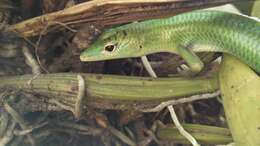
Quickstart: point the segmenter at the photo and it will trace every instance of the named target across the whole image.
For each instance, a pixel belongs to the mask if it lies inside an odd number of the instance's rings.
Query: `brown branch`
[[[170,16],[178,14],[178,13],[195,9],[203,8],[225,4],[239,2],[243,2],[244,0],[184,0],[120,0],[94,0],[85,2],[63,10],[47,14],[30,19],[11,26],[7,30],[11,31],[15,31],[21,34],[22,36],[27,37],[39,35],[48,25],[49,31],[45,32],[62,29],[58,23],[63,24],[70,27],[76,27],[85,23],[97,23],[105,25],[103,26],[108,26],[141,20]],[[247,0],[250,1],[255,1],[253,0]]]

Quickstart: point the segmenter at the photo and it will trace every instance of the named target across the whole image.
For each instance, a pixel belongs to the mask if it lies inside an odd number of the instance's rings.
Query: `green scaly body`
[[[187,62],[191,66],[197,62],[200,67],[201,65],[193,52],[222,52],[231,54],[239,58],[253,68],[256,72],[260,73],[260,22],[241,15],[218,11],[209,11],[202,10],[181,14],[170,18],[151,20],[124,25],[116,28],[111,29],[103,33],[101,37],[89,48],[82,53],[80,57],[82,61],[93,61],[142,56],[145,55],[158,52],[169,52],[181,55]],[[199,71],[201,67],[196,70]]]

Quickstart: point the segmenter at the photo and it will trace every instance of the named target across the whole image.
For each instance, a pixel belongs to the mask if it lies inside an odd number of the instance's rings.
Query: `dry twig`
[[[6,31],[12,31],[20,33],[23,36],[29,37],[38,35],[42,33],[44,29],[48,26],[49,31],[60,29],[60,24],[64,24],[65,27],[73,28],[83,24],[97,22],[105,26],[109,26],[117,24],[120,24],[147,19],[163,17],[175,15],[181,12],[188,11],[194,9],[204,8],[214,6],[235,2],[243,2],[243,0],[198,0],[194,1],[190,0],[126,0],[93,0],[83,3],[79,4],[63,10],[51,13],[30,19],[14,25],[10,26]],[[254,0],[247,0],[252,1]]]

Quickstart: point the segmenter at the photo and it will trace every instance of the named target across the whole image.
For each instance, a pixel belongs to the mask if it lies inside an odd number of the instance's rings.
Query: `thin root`
[[[214,98],[220,95],[220,91],[219,90],[217,91],[212,93],[208,93],[199,95],[195,95],[188,97],[175,100],[171,100],[164,102],[160,103],[159,105],[155,107],[150,109],[145,109],[141,111],[144,112],[158,112],[170,105],[176,105],[180,104],[187,103],[199,100]]]
[[[170,104],[171,105],[167,105],[169,111],[171,115],[173,121],[180,133],[186,138],[194,145],[192,146],[200,146],[194,137],[187,132],[185,130],[179,122],[179,121],[174,110],[173,106]],[[146,57],[147,56],[144,56],[141,58],[143,63],[145,67],[145,68],[150,75],[151,76],[155,78],[157,78],[157,76],[153,70],[149,62]]]
[[[200,146],[199,144],[194,137],[185,130],[182,126],[179,121],[172,105],[167,107],[169,108],[168,109],[170,113],[172,119],[176,127],[179,131],[181,135],[182,135],[188,140],[192,143],[193,146]]]

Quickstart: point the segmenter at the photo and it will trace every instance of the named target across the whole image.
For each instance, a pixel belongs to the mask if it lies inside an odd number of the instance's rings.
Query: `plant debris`
[[[80,62],[79,57],[80,52],[87,47],[107,28],[137,21],[173,16],[179,13],[202,8],[206,8],[230,3],[243,4],[244,0],[199,0],[195,1],[179,0],[89,0],[65,0],[61,1],[49,0],[41,0],[37,1],[31,0],[1,0],[0,5],[0,119],[0,146],[47,146],[91,145],[110,146],[138,146],[175,145],[180,144],[184,146],[188,143],[171,123],[170,114],[165,107],[174,104],[174,109],[181,123],[190,123],[184,125],[185,129],[195,136],[199,143],[211,145],[232,143],[232,139],[228,129],[219,93],[219,86],[216,74],[220,64],[215,60],[222,54],[216,53],[199,53],[200,57],[205,64],[204,70],[200,73],[186,78],[179,74],[180,69],[186,69],[182,66],[185,62],[178,56],[166,53],[158,53],[147,56],[151,65],[159,79],[149,78],[149,74],[142,63],[145,58],[134,58],[95,62]],[[218,139],[204,138],[208,134]]]

